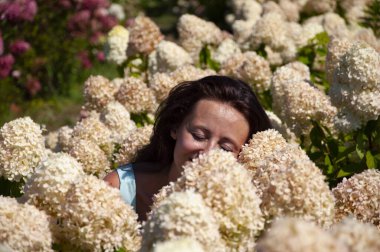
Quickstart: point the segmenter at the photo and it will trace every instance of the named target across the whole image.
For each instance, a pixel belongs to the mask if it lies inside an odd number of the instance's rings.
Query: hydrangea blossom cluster
[[[221,68],[220,74],[224,75],[228,75],[236,78],[241,79],[248,83],[255,91],[259,93],[269,89],[270,87],[270,81],[272,73],[270,67],[269,62],[265,60],[266,59],[259,55],[253,51],[249,51],[242,54],[238,53],[232,56],[225,61]]]
[[[219,45],[216,49],[211,51],[211,56],[213,60],[222,65],[228,59],[236,54],[241,54],[241,49],[240,49],[238,44],[231,38],[225,38]]]
[[[337,185],[332,191],[336,200],[335,208],[336,212],[336,220],[341,221],[345,216],[352,215],[357,219],[364,222],[369,222],[380,228],[380,216],[379,214],[380,208],[379,204],[380,200],[380,171],[370,169],[355,175],[348,179],[344,178],[342,182]]]
[[[223,251],[223,242],[218,231],[218,223],[213,214],[211,209],[207,207],[201,195],[195,192],[189,190],[184,192],[177,192],[173,193],[162,201],[156,207],[150,214],[144,226],[143,233],[142,246],[141,251],[151,251],[155,244],[159,242],[187,237],[191,237],[199,242],[205,251]]]
[[[58,150],[66,152],[68,152],[70,148],[71,144],[71,139],[73,130],[71,127],[67,126],[62,126],[57,130],[58,134]]]
[[[49,158],[42,162],[41,166],[38,167],[31,177],[26,183],[24,189],[23,201],[34,205],[41,210],[46,211],[50,216],[59,217],[61,209],[61,205],[65,200],[65,195],[66,193],[73,183],[80,179],[84,174],[82,166],[71,156],[65,153],[57,153],[51,155]]]
[[[92,174],[97,176],[100,178],[104,177],[111,169],[111,163],[106,154],[97,144],[89,140],[79,139],[73,145],[69,152],[70,155],[80,162],[83,167],[83,170],[88,174]]]
[[[93,112],[88,117],[83,119],[77,123],[74,127],[71,135],[70,146],[72,147],[80,140],[85,140],[93,142],[103,150],[107,155],[107,156],[111,156],[113,152],[114,146],[111,136],[112,136],[112,133],[104,123],[100,121],[99,113]]]
[[[134,211],[131,206],[125,204],[120,195],[118,190],[109,186],[103,181],[91,175],[86,175],[69,189],[67,193],[62,212],[62,233],[66,241],[79,249],[87,251],[112,251],[123,248],[129,251],[137,251],[140,246],[139,224],[137,222],[137,215]]]
[[[295,143],[299,142],[298,138],[295,135],[281,120],[276,114],[271,111],[269,111],[265,110],[266,114],[267,114],[273,128],[274,129],[278,131],[289,143]]]
[[[183,166],[183,171],[180,178],[175,182],[163,188],[155,198],[155,202],[156,206],[163,199],[172,193],[177,191],[194,190],[202,195],[206,205],[211,208],[218,223],[221,235],[228,248],[234,250],[242,250],[244,251],[253,249],[255,244],[255,238],[264,227],[264,220],[259,206],[261,201],[256,194],[256,190],[253,185],[250,179],[252,176],[249,171],[239,164],[232,154],[218,149],[202,155]]]
[[[15,198],[0,196],[0,243],[8,249],[3,251],[22,251],[20,252],[36,251],[51,252],[52,236],[49,226],[49,216],[44,212],[39,210],[34,206],[26,204],[21,204],[17,202]]]
[[[45,147],[53,151],[58,151],[59,145],[58,147],[59,142],[58,144],[59,138],[58,140],[59,134],[59,132],[57,131],[50,131],[52,132],[48,132],[48,134],[44,136],[45,142]]]
[[[174,252],[205,252],[205,251],[200,243],[196,240],[194,238],[186,237],[187,238],[182,238],[170,240],[163,242],[158,242],[155,246],[152,251],[155,252],[165,252],[169,251]]]
[[[239,161],[252,171],[252,181],[257,188],[258,194],[262,200],[260,207],[265,217],[267,222],[271,222],[272,218],[288,215],[315,222],[322,226],[329,226],[332,224],[334,215],[334,198],[327,185],[324,181],[325,179],[318,167],[310,160],[304,151],[295,145],[287,144],[280,134],[274,130],[268,130],[254,135],[248,144],[244,146],[239,156]]]
[[[130,119],[130,114],[124,106],[116,101],[108,103],[102,111],[100,115],[100,119],[111,131],[111,137],[113,142],[120,143],[130,134],[136,129],[136,125],[133,120]]]
[[[239,162],[243,163],[249,170],[255,171],[255,169],[261,165],[266,163],[266,160],[270,158],[274,154],[276,150],[280,150],[288,146],[286,141],[279,132],[273,129],[268,130],[259,132],[253,135],[247,144],[244,145],[239,155]]]
[[[115,95],[116,100],[123,104],[126,109],[131,113],[154,112],[158,105],[152,89],[148,88],[147,84],[139,78],[130,77],[126,77]]]
[[[13,1],[9,0],[5,0],[0,2],[0,17],[2,20],[6,20],[11,22],[14,23],[24,21],[32,21],[37,13],[38,9],[38,8],[37,4],[35,0],[19,0]]]
[[[140,128],[138,128],[126,137],[122,143],[118,153],[115,154],[115,162],[119,165],[127,164],[133,162],[138,150],[149,143],[151,135],[152,135],[153,127],[152,125],[148,125]]]
[[[203,70],[191,65],[186,65],[181,67],[180,67],[174,71],[169,73],[157,73],[153,75],[149,83],[150,88],[154,91],[156,97],[159,102],[163,101],[167,96],[172,88],[182,82],[187,81],[199,79],[209,75],[215,74],[215,71],[208,69]]]
[[[316,252],[320,251],[333,252],[346,252],[350,251],[344,245],[340,243],[322,229],[313,223],[298,219],[288,217],[277,220],[272,223],[271,227],[258,242],[256,249],[262,252],[276,252],[285,251],[294,252],[309,251]]]
[[[206,21],[196,16],[188,14],[183,14],[179,19],[177,26],[181,46],[187,51],[189,52],[195,62],[197,62],[199,54],[202,48],[206,45],[218,45],[222,42],[223,38],[223,33],[214,23]]]
[[[119,65],[123,63],[127,58],[127,51],[129,40],[129,31],[125,28],[122,26],[118,25],[114,27],[113,27],[111,31],[108,33],[107,37],[107,41],[105,47],[106,56],[107,60],[108,60],[115,63]]]
[[[171,72],[182,66],[193,64],[193,60],[188,52],[180,46],[173,42],[169,41],[163,40],[157,46],[155,50],[149,56],[149,73],[151,77],[154,73],[161,72]]]
[[[327,73],[331,81],[332,78],[331,87],[329,93],[333,103],[339,108],[339,114],[335,121],[337,128],[344,132],[352,131],[359,128],[370,120],[375,120],[379,117],[380,113],[380,54],[371,47],[363,43],[357,42],[351,43],[347,41],[335,41],[333,40],[329,46],[329,54],[327,58]]]
[[[104,107],[109,103],[114,100],[114,94],[118,91],[118,87],[111,82],[106,78],[102,76],[99,75],[95,76],[91,76],[85,81],[84,86],[84,92],[85,108],[90,110],[92,109],[100,111]]]
[[[270,65],[280,65],[292,61],[296,56],[297,49],[307,44],[308,40],[312,38],[318,33],[323,32],[323,27],[319,23],[307,24],[302,24],[297,23],[299,19],[300,14],[307,1],[292,1],[288,0],[276,1],[259,1],[239,0],[230,2],[233,8],[234,14],[227,16],[227,20],[231,23],[235,41],[237,42],[242,50],[264,50],[267,56],[267,59]]]
[[[0,130],[0,175],[6,179],[12,181],[20,181],[30,176],[38,165],[45,159],[47,155],[44,143],[41,126],[33,122],[31,118],[27,117],[16,119],[3,125]]]
[[[308,78],[305,81],[305,77],[309,77],[309,72],[306,66],[301,63],[291,63],[277,69],[273,76],[271,89],[273,97],[273,110],[297,136],[303,135],[307,135],[312,127],[311,120],[315,120],[332,129],[334,126],[334,119],[337,113],[337,109],[332,105],[329,96],[326,95],[320,90],[309,83]]]
[[[366,251],[380,251],[380,230],[373,225],[368,223],[363,223],[353,218],[343,218],[343,221],[333,226],[330,232],[334,240],[335,240],[345,245],[349,250],[353,252]]]
[[[163,38],[159,28],[150,18],[142,16],[137,16],[134,20],[130,26],[127,27],[130,33],[130,38],[129,42],[128,55],[133,55],[137,53],[141,53],[147,55],[149,55],[157,46]]]

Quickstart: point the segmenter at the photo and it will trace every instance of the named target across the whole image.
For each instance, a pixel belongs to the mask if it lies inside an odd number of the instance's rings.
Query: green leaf
[[[345,171],[342,169],[340,169],[337,175],[337,178],[340,178],[348,176],[354,173],[351,171],[352,172],[346,171]]]
[[[376,161],[374,157],[369,150],[368,152],[367,150],[366,155],[366,164],[369,169],[377,168],[376,167]]]
[[[364,146],[364,142],[363,135],[360,131],[356,139],[356,152],[361,160],[362,158],[363,160],[365,153]]]
[[[333,174],[334,170],[334,168],[331,162],[331,160],[329,156],[330,155],[325,155],[325,159],[324,162],[327,167],[326,174],[330,175]]]
[[[114,252],[127,252],[125,248],[118,248],[120,249],[115,249]]]
[[[330,153],[333,157],[337,157],[339,152],[338,143],[332,138],[328,138],[327,141],[327,143]]]

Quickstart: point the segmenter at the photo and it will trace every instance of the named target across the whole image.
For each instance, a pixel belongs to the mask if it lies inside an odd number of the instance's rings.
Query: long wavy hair
[[[150,143],[137,152],[134,162],[160,162],[163,166],[172,164],[175,141],[171,136],[171,131],[177,129],[199,100],[206,99],[218,101],[228,104],[243,114],[249,124],[250,129],[249,134],[248,141],[252,134],[269,129],[271,125],[268,117],[250,86],[243,81],[224,76],[213,75],[205,77],[199,80],[183,82],[173,88],[166,99],[161,103],[156,113],[156,118]]]

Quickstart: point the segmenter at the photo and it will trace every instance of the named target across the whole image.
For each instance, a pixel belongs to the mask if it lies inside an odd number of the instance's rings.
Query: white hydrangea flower
[[[153,252],[206,252],[203,248],[200,243],[193,238],[187,237],[183,238],[181,238],[170,240],[163,242],[158,242],[154,247],[152,251]]]
[[[250,38],[252,34],[253,30],[253,28],[256,24],[256,20],[252,21],[251,20],[247,21],[241,20],[236,20],[232,25],[232,29],[234,37],[234,41],[236,41],[239,45],[242,50],[248,50],[250,46]]]
[[[262,8],[261,4],[256,1],[246,0],[231,0],[231,4],[235,17],[236,20],[245,20],[256,21],[259,19],[262,12]]]
[[[112,3],[108,9],[108,13],[111,15],[115,16],[119,21],[121,21],[125,19],[125,15],[124,10],[122,5],[116,3]]]
[[[84,174],[82,166],[71,156],[65,153],[56,153],[49,156],[49,158],[42,162],[41,166],[39,166],[31,177],[26,183],[24,189],[25,193],[22,200],[34,205],[38,208],[45,211],[50,215],[57,217],[60,215],[62,201],[64,202],[66,193],[73,183],[74,183]]]
[[[155,111],[158,105],[155,98],[153,91],[149,88],[145,82],[140,79],[132,77],[125,77],[124,80],[115,96],[117,101],[124,105],[124,106],[130,113],[153,112]]]
[[[339,221],[345,217],[345,216],[352,215],[360,221],[372,223],[380,229],[380,204],[379,206],[380,198],[380,171],[373,169],[371,169],[355,175],[348,179],[344,178],[342,182],[337,185],[332,191],[336,199],[336,203],[335,207],[336,213],[336,219]]]
[[[160,29],[150,18],[145,16],[139,15],[134,19],[132,23],[128,28],[130,32],[129,40],[130,39],[128,50],[128,55],[133,55],[137,53],[141,53],[145,55],[149,55],[153,51],[154,51],[157,46],[163,38],[164,36],[161,34]]]
[[[272,75],[269,63],[267,60],[253,51],[248,51],[243,54],[237,53],[225,61],[221,68],[220,74],[224,75],[228,75],[236,78],[241,79],[248,83],[256,92],[263,92],[270,88],[270,80]]]
[[[49,132],[44,136],[45,142],[45,146],[50,150],[54,151],[58,150],[59,146],[58,139],[59,132],[57,131],[53,131]]]
[[[239,156],[239,161],[248,169],[252,171],[252,181],[256,187],[258,194],[262,199],[261,208],[268,223],[273,218],[286,215],[298,217],[306,220],[313,221],[323,226],[328,226],[332,224],[334,213],[334,198],[328,186],[325,182],[325,178],[317,166],[310,160],[305,152],[297,145],[287,144],[285,140],[277,131],[271,129],[269,130],[257,133],[253,136],[249,143],[244,146]]]
[[[218,47],[214,53],[213,51],[212,57],[214,60],[220,64],[222,64],[231,57],[236,54],[240,54],[242,52],[241,51],[238,45],[234,40],[230,39],[225,39]]]
[[[355,252],[366,251],[380,251],[380,230],[373,225],[368,223],[363,223],[351,217],[343,218],[343,221],[332,227],[331,232],[333,239],[339,242],[344,244],[348,247],[349,251]]]
[[[106,182],[91,175],[86,175],[69,189],[66,195],[66,199],[63,206],[62,217],[62,233],[66,241],[80,250],[100,252],[103,251],[108,252],[112,252],[116,249],[123,248],[128,251],[137,251],[140,247],[140,242],[139,225],[137,221],[137,215],[132,208],[123,201],[121,197],[118,189],[110,187]]]
[[[217,149],[202,155],[183,166],[183,171],[180,178],[177,181],[162,189],[155,199],[156,204],[168,195],[175,191],[182,191],[192,189],[201,194],[207,206],[211,208],[217,220],[222,238],[229,249],[234,250],[248,251],[253,249],[255,244],[255,238],[263,228],[264,222],[260,208],[260,200],[256,194],[256,190],[250,180],[251,176],[250,172],[237,162],[233,155],[222,150]]]
[[[345,13],[345,17],[351,25],[352,24],[357,24],[364,15],[364,10],[366,7],[371,1],[372,0],[339,0],[339,5]]]
[[[338,107],[339,111],[338,117],[335,119],[336,127],[341,131],[345,132],[354,130],[360,125],[364,125],[370,120],[376,120],[380,114],[380,70],[380,55],[376,50],[369,46],[360,42],[351,43],[347,41],[332,40],[328,48],[329,52],[326,60],[327,76],[330,81],[332,81],[329,94],[332,98],[332,102]],[[343,48],[338,46],[344,44]]]
[[[58,150],[60,150],[66,152],[68,151],[71,145],[71,139],[73,130],[71,127],[67,126],[63,126],[57,130],[58,134]]]
[[[320,14],[329,12],[334,12],[336,5],[337,4],[335,0],[331,0],[319,1],[308,0],[306,4],[304,5],[303,10],[305,12],[311,14],[309,13],[316,14]]]
[[[192,191],[186,191],[184,192],[175,192],[162,201],[153,209],[144,225],[142,244],[142,248],[141,251],[151,251],[151,250],[155,243],[186,237],[191,237],[196,240],[201,244],[205,251],[223,251],[223,242],[218,231],[219,225],[213,214],[213,212],[204,202],[201,195]]]
[[[157,73],[153,75],[149,83],[150,87],[154,91],[158,101],[160,102],[164,100],[167,96],[172,88],[184,81],[191,81],[199,79],[205,77],[209,75],[214,75],[216,71],[209,69],[202,70],[191,65],[186,65],[181,67],[170,73]]]
[[[287,146],[287,142],[281,135],[279,132],[273,129],[268,130],[259,132],[253,135],[249,142],[243,146],[241,151],[239,154],[239,162],[243,163],[249,170],[255,170],[259,166],[265,162],[265,160],[274,155],[275,151],[283,148]]]
[[[120,143],[133,131],[137,128],[135,122],[130,118],[130,114],[122,104],[116,101],[109,103],[102,111],[100,115],[100,120],[110,129],[112,133],[111,137],[113,140],[113,142]]]
[[[257,49],[261,44],[269,45],[273,50],[281,51],[285,47],[286,43],[291,43],[288,38],[287,29],[287,23],[282,16],[277,13],[270,12],[262,17],[262,18],[258,20],[253,28],[251,39],[251,45],[253,49]]]
[[[100,110],[110,102],[114,100],[114,95],[118,90],[116,85],[115,85],[106,78],[100,75],[95,76],[91,76],[85,81],[84,86],[84,91],[85,109],[92,110],[90,109]]]
[[[222,32],[214,23],[206,21],[194,15],[184,14],[179,19],[177,24],[177,28],[179,35],[180,44],[185,50],[189,52],[195,62],[198,62],[199,58],[199,53],[203,47],[203,46],[211,44],[212,45],[219,45],[223,38]]]
[[[334,119],[337,113],[337,110],[331,103],[330,97],[326,95],[320,90],[314,86],[310,85],[308,81],[303,78],[309,78],[309,72],[308,67],[300,63],[292,63],[277,69],[273,76],[271,91],[273,98],[273,110],[297,136],[303,135],[307,135],[311,128],[311,119],[320,122],[334,131]]]
[[[138,128],[126,137],[122,143],[118,153],[115,154],[115,161],[119,166],[125,164],[132,163],[138,151],[139,150],[143,147],[149,143],[153,130],[153,126],[152,125],[148,125],[140,128]]]
[[[286,124],[284,124],[281,120],[276,114],[271,111],[266,111],[266,115],[267,114],[273,128],[274,129],[281,133],[281,134],[288,142],[292,143],[296,143],[300,141],[292,131],[288,128]]]
[[[95,175],[100,178],[103,178],[107,173],[111,171],[111,163],[108,159],[107,155],[100,148],[97,144],[91,141],[86,140],[82,139],[77,140],[79,141],[75,141],[69,152],[69,154],[82,164],[84,170],[87,174],[91,174]]]
[[[6,179],[12,181],[19,181],[28,177],[32,174],[37,166],[47,157],[47,153],[45,147],[44,139],[40,125],[36,124],[30,117],[26,117],[22,118],[19,118],[4,124],[0,130],[0,175]]]
[[[119,65],[121,65],[127,58],[127,51],[129,39],[129,32],[127,29],[120,25],[115,25],[108,34],[106,43],[105,47],[106,59]]]
[[[13,198],[0,196],[0,244],[1,244],[11,251],[29,252],[32,251],[44,251],[52,252],[51,245],[52,247],[52,235],[49,226],[49,216],[44,212],[39,210],[34,206],[26,204],[20,204]]]
[[[324,227],[328,227],[333,223],[334,213],[334,198],[325,180],[325,177],[312,161],[307,159],[307,155],[303,154],[300,158],[301,149],[286,147],[285,156],[281,156],[281,151],[274,154],[276,157],[273,163],[270,158],[265,165],[259,167],[253,177],[253,181],[257,180],[256,185],[259,185],[261,191],[263,191],[261,208],[268,222],[273,218],[281,216],[294,216],[308,221],[312,221]]]
[[[316,252],[324,251],[329,252],[348,252],[349,250],[342,244],[337,241],[321,228],[310,222],[294,218],[282,218],[275,221],[259,241],[256,250],[262,252],[278,252],[282,251],[297,252],[301,252],[305,251]]]
[[[189,53],[185,51],[182,47],[173,42],[163,40],[157,45],[156,50],[149,55],[149,68],[150,76],[157,72],[171,72],[184,65],[189,65],[193,63],[193,61]]]
[[[101,123],[98,113],[91,113],[89,117],[83,119],[75,125],[72,132],[72,136],[70,140],[70,149],[78,140],[85,140],[90,141],[94,143],[100,147],[107,155],[107,156],[111,156],[113,152],[114,148],[114,144],[112,140],[112,133],[102,121]]]

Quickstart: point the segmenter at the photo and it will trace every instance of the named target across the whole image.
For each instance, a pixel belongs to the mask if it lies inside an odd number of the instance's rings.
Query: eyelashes
[[[194,140],[202,142],[202,141],[206,141],[207,140],[207,136],[202,133],[195,132],[191,132],[191,134]],[[220,148],[228,152],[233,152],[234,150],[235,149],[227,144],[222,144],[221,143]]]

